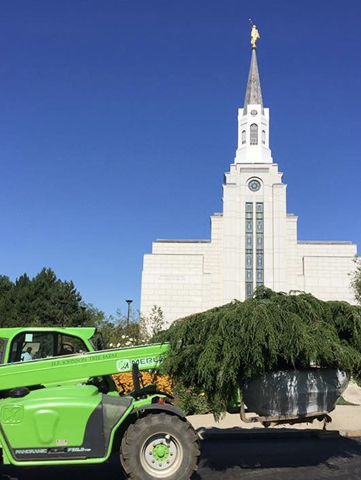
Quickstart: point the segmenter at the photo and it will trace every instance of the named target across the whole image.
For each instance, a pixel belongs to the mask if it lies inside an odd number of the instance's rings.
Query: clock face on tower
[[[255,192],[259,190],[261,186],[261,184],[258,180],[254,179],[248,183],[248,188],[253,192]]]

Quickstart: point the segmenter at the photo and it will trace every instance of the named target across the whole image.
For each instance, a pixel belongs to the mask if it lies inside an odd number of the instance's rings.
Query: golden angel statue
[[[256,49],[256,43],[257,41],[260,37],[259,33],[256,27],[256,25],[252,25],[251,34],[251,41],[252,49]]]

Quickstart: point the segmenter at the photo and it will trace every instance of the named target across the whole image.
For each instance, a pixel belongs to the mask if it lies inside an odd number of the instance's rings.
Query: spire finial
[[[250,18],[249,20],[251,28],[251,41],[252,49],[256,49],[256,43],[257,41],[260,37],[258,30],[256,27],[256,26]]]
[[[259,37],[260,39],[259,33],[256,27],[250,18],[250,20],[252,53],[246,93],[244,108],[244,114],[247,114],[247,105],[261,105],[263,110],[263,105],[262,98],[261,87],[258,69],[256,51],[256,42]]]

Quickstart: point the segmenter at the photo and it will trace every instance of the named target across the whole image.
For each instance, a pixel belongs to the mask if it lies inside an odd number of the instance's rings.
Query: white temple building
[[[299,241],[297,237],[297,216],[286,212],[286,184],[282,183],[282,175],[273,159],[269,144],[269,109],[264,107],[262,97],[255,45],[253,45],[248,81],[244,105],[238,112],[238,146],[234,160],[225,176],[223,187],[223,213],[217,213],[211,216],[211,240],[156,240],[152,246],[152,253],[144,255],[141,298],[141,313],[148,316],[154,304],[161,308],[168,324],[179,318],[225,304],[235,299],[243,300],[251,296],[256,286],[264,285],[276,291],[288,292],[293,290],[308,292],[323,300],[344,300],[353,303],[353,293],[350,288],[350,274],[356,268],[353,261],[358,247],[349,241]]]

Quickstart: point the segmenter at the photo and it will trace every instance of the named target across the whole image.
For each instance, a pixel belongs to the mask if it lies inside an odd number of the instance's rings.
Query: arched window
[[[262,130],[262,143],[265,144],[266,142],[266,134],[265,130]]]
[[[250,127],[250,145],[258,145],[258,125],[256,124],[251,124]]]
[[[245,144],[246,142],[246,132],[244,129],[242,132],[242,144]]]

